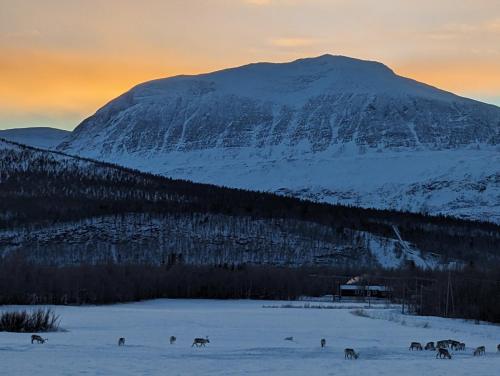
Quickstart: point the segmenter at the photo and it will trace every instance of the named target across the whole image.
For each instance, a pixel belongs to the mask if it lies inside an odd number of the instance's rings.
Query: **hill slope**
[[[17,128],[4,130],[0,130],[0,138],[35,147],[49,149],[53,148],[62,142],[70,133],[69,131],[47,127],[32,127],[28,128]]]
[[[285,265],[358,265],[396,267],[411,262],[423,266],[433,267],[451,260],[473,260],[478,263],[496,260],[500,239],[498,226],[493,225],[393,212],[368,210],[308,202],[269,194],[243,191],[168,179],[107,164],[0,141],[0,229],[0,252],[4,256],[20,253],[37,262],[61,265],[80,263],[144,263],[149,264],[178,263],[219,265],[262,264]],[[394,226],[398,227],[404,241],[400,240]]]
[[[274,192],[322,201],[368,207],[391,208],[436,214],[440,213],[500,222],[500,184],[498,143],[500,139],[500,108],[461,97],[397,75],[383,64],[337,56],[326,55],[282,64],[261,63],[195,76],[179,76],[141,84],[106,105],[80,124],[66,141],[59,146],[59,150],[177,178],[233,187]]]

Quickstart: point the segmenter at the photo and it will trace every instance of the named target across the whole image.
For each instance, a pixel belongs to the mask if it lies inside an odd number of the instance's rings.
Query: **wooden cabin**
[[[391,297],[392,291],[389,287],[381,285],[370,285],[348,284],[343,284],[345,285],[340,285],[340,289],[339,294],[340,294],[340,298],[344,297],[355,298],[376,298],[387,299]]]

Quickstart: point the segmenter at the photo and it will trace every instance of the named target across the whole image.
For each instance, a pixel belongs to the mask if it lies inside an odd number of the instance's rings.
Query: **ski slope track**
[[[500,222],[500,108],[458,96],[398,75],[384,64],[339,56],[325,55],[281,64],[260,63],[194,76],[179,76],[147,82],[139,85],[107,104],[83,122],[58,147],[60,151],[111,162],[171,177],[232,187],[274,192],[321,201],[366,207],[389,208]]]

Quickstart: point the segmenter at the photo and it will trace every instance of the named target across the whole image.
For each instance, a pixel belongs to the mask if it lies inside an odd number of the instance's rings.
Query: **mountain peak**
[[[343,55],[324,54],[315,57],[311,57],[301,58],[285,64],[295,63],[318,64],[325,64],[349,67],[354,70],[363,67],[370,67],[374,68],[383,69],[389,72],[394,73],[391,69],[381,62],[356,58]]]
[[[139,85],[130,91],[133,97],[174,96],[197,92],[203,95],[207,93],[243,97],[257,98],[282,105],[295,106],[316,95],[361,94],[377,95],[382,93],[392,96],[409,96],[424,97],[448,101],[457,100],[455,95],[397,75],[388,67],[382,63],[337,55],[326,54],[317,57],[305,58],[283,63],[260,62],[198,75],[178,76],[149,81]]]

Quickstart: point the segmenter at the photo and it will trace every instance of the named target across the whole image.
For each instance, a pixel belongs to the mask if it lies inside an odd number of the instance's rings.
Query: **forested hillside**
[[[111,262],[151,264],[178,263],[220,265],[263,264],[286,265],[327,265],[342,266],[356,264],[390,267],[398,267],[409,262],[422,267],[435,267],[451,261],[480,264],[498,260],[500,245],[499,226],[489,223],[472,222],[442,217],[433,217],[393,211],[383,211],[316,203],[269,194],[217,187],[161,177],[103,163],[0,141],[0,249],[3,256],[20,254],[37,263],[59,265],[86,263],[94,264]],[[393,226],[398,228],[404,241],[398,241]]]
[[[69,304],[104,303],[162,297],[176,297],[293,299],[301,295],[333,294],[336,284],[345,282],[349,276],[363,275],[372,281],[393,286],[395,301],[405,301],[418,313],[456,316],[498,321],[498,273],[500,241],[499,227],[493,224],[391,211],[383,211],[315,203],[266,193],[250,192],[169,179],[116,166],[24,146],[0,140],[0,304],[31,303]],[[448,314],[444,293],[449,279],[448,269],[453,271],[451,279],[453,304]]]

